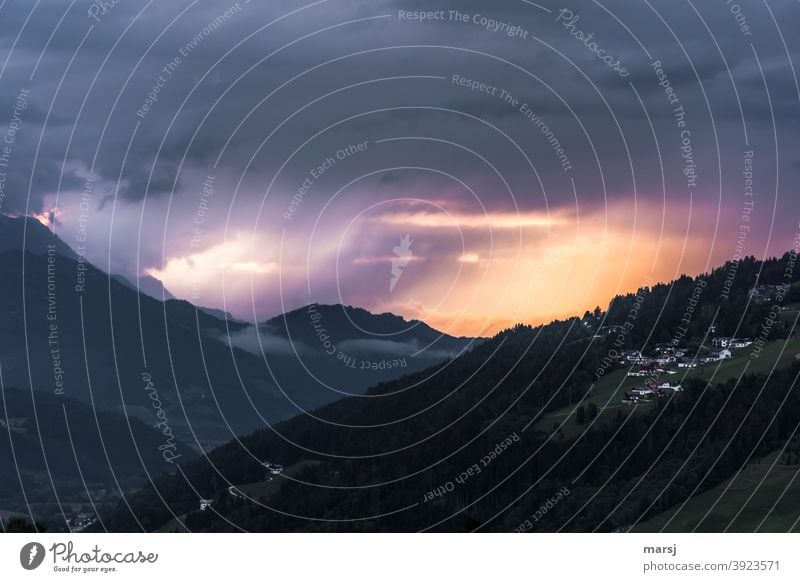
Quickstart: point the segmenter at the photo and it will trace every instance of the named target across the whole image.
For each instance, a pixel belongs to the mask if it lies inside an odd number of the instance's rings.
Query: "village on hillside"
[[[660,396],[673,394],[682,390],[682,384],[657,380],[664,375],[677,375],[681,369],[688,370],[696,368],[700,365],[723,361],[733,357],[733,351],[753,346],[753,340],[748,338],[714,337],[711,341],[711,348],[701,348],[692,351],[688,348],[679,348],[670,343],[656,345],[651,355],[645,355],[639,350],[629,349],[621,352],[618,362],[619,367],[628,367],[627,376],[645,378],[643,385],[629,390],[623,395],[622,404],[636,404],[643,400],[651,400]]]

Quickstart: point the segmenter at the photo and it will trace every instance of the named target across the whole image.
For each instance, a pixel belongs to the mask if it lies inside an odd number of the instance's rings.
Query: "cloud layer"
[[[718,1],[646,2],[577,0],[571,3],[462,0],[431,4],[415,0],[262,4],[254,2],[119,2],[109,6],[53,0],[46,5],[12,0],[0,7],[0,137],[6,139],[1,213],[56,216],[56,230],[72,248],[82,245],[91,261],[129,277],[148,273],[161,278],[173,293],[253,321],[314,301],[343,302],[420,317],[450,333],[487,333],[519,321],[541,321],[605,303],[614,292],[632,290],[644,280],[702,271],[739,251],[743,208],[752,202],[744,251],[760,256],[788,249],[798,227],[800,89],[794,67],[800,55],[790,24],[800,19],[800,7],[788,0],[732,6]],[[391,288],[393,250],[406,234],[415,241],[400,280]],[[753,196],[745,197],[745,153],[753,151]],[[25,110],[15,107],[23,90],[28,96]],[[434,10],[438,15],[421,21],[416,12]],[[609,54],[628,72],[607,64]]]

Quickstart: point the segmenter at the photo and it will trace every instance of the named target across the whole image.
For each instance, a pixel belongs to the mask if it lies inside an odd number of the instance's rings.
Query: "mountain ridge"
[[[684,277],[612,299],[608,309],[591,321],[577,317],[540,326],[517,325],[494,336],[459,357],[369,389],[370,398],[344,398],[314,411],[314,416],[297,416],[211,451],[206,459],[185,465],[182,479],[164,478],[135,495],[136,507],[155,525],[172,513],[186,516],[182,525],[189,531],[229,531],[228,519],[247,531],[392,531],[529,530],[610,531],[653,515],[697,491],[712,487],[747,460],[747,450],[776,448],[800,419],[800,390],[794,390],[799,363],[778,370],[773,376],[751,375],[717,384],[699,379],[686,380],[683,391],[645,406],[617,407],[579,426],[577,434],[566,434],[560,426],[529,430],[549,411],[594,400],[592,391],[601,363],[618,338],[595,333],[601,326],[622,325],[635,305],[640,304],[636,324],[623,339],[625,347],[649,350],[687,326],[683,341],[701,342],[713,325],[719,333],[755,337],[777,302],[751,300],[752,282],[758,272],[761,283],[779,283],[794,254],[761,262],[749,257],[739,262],[733,284],[729,284],[730,263],[696,278]],[[294,471],[291,479],[250,499],[231,498],[217,488],[224,482],[234,486],[264,479],[257,459],[280,463]],[[563,486],[570,491],[550,520],[535,524],[529,516]],[[716,417],[725,423],[702,453],[694,456],[694,443]],[[215,513],[197,512],[188,486],[215,501]],[[722,465],[715,465],[715,449],[730,435],[739,440]],[[752,430],[735,433],[736,425],[751,414],[749,404],[764,382],[763,399],[756,399]],[[773,324],[770,341],[781,342],[795,331],[788,321]],[[695,315],[688,327],[682,317],[700,281],[705,291],[696,301]],[[800,281],[793,271],[785,302],[800,302]],[[659,455],[689,413],[688,426],[665,456]],[[673,472],[688,462],[695,473],[674,484]],[[781,429],[759,442],[758,436],[772,417]],[[128,531],[124,513],[109,517],[115,529]],[[170,491],[169,514],[154,494]],[[736,384],[745,396],[741,401],[724,397]],[[795,407],[779,405],[787,385]],[[631,498],[630,504],[616,506],[621,494]],[[625,370],[614,367],[613,375],[625,378]],[[560,424],[580,422],[570,414]],[[611,484],[604,484],[611,473],[619,475]],[[718,407],[727,406],[727,414],[718,417]]]

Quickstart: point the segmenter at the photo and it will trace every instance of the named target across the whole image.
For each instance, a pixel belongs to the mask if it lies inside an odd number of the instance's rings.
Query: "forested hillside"
[[[520,325],[501,333],[465,355],[425,371],[374,387],[366,397],[348,398],[228,444],[183,468],[183,475],[165,477],[131,498],[131,508],[146,529],[156,529],[171,520],[190,530],[372,530],[611,531],[627,528],[722,482],[751,460],[787,446],[800,424],[800,405],[795,358],[784,353],[795,344],[798,293],[793,254],[763,263],[750,258],[694,279],[687,277],[614,300],[608,309],[538,327]],[[599,401],[593,392],[604,378],[624,378],[629,366],[615,358],[611,369],[602,365],[610,352],[633,348],[645,354],[664,342],[706,355],[711,335],[747,336],[754,342],[727,365],[722,360],[704,365],[705,378],[675,371],[669,379],[683,384],[678,392],[626,406]],[[112,530],[136,530],[130,509],[121,508],[105,521]],[[280,463],[293,471],[272,478],[264,475],[263,461]],[[572,409],[560,422],[541,426],[545,414]],[[760,285],[784,286],[762,298],[751,292]],[[722,381],[714,378],[723,365],[739,367]],[[198,512],[197,498],[213,499],[212,508]],[[776,356],[777,369],[763,365],[768,353]],[[228,489],[246,486],[249,494],[235,495]],[[269,479],[277,482],[261,488],[252,485]]]

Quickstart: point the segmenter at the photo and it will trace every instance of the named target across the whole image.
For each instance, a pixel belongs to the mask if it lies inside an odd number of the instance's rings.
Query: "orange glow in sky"
[[[171,292],[181,297],[203,296],[202,306],[225,307],[239,317],[235,305],[251,305],[252,296],[263,297],[283,291],[287,310],[305,305],[302,293],[306,279],[334,284],[338,275],[338,295],[313,299],[322,302],[358,305],[374,312],[389,311],[410,319],[419,319],[450,335],[488,336],[518,323],[538,324],[579,314],[598,305],[604,309],[615,295],[634,291],[649,281],[669,281],[684,273],[696,274],[706,269],[708,257],[691,251],[707,245],[703,228],[686,229],[691,217],[684,210],[641,204],[621,204],[581,215],[528,213],[512,214],[398,212],[371,216],[345,234],[325,231],[318,241],[285,242],[282,252],[277,241],[252,241],[243,235],[194,254],[170,258],[163,269],[147,272],[163,281]],[[409,233],[414,241],[396,287],[387,285],[393,262],[392,245]],[[383,236],[390,240],[369,252],[369,244]]]

